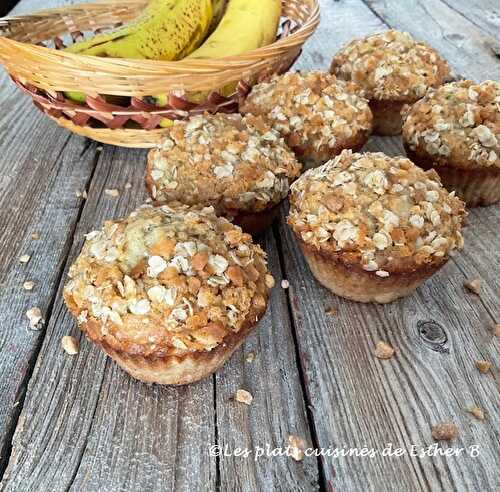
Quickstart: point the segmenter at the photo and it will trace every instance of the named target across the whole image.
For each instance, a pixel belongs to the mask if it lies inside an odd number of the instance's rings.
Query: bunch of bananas
[[[237,55],[273,42],[275,38],[281,13],[281,0],[151,0],[141,15],[130,23],[111,32],[97,35],[90,39],[76,43],[67,48],[66,52],[92,56],[172,61],[185,58],[194,59],[209,59]],[[77,92],[66,92],[66,96],[76,102],[85,103],[85,94]],[[164,106],[168,101],[167,95],[157,95],[153,98],[158,106]],[[222,93],[230,93],[235,87],[234,83],[222,89]],[[191,100],[201,100],[206,94],[193,94]],[[165,120],[161,126],[166,126],[169,122]]]

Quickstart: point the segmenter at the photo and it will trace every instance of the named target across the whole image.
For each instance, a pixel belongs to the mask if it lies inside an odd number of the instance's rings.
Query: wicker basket
[[[147,0],[105,0],[99,2],[43,11],[28,15],[0,19],[0,59],[18,86],[32,97],[35,105],[60,125],[78,134],[105,143],[127,147],[154,147],[167,130],[159,126],[162,119],[183,119],[202,112],[237,112],[239,99],[247,94],[252,84],[273,74],[286,71],[296,60],[306,39],[311,36],[319,22],[319,8],[316,0],[283,0],[283,17],[277,40],[271,45],[234,57],[210,60],[184,60],[172,62],[102,58],[70,54],[62,50],[68,44],[103,30],[118,26],[136,17],[147,4]],[[87,93],[86,104],[79,105],[66,98],[63,91],[78,91]],[[169,103],[165,106],[159,107],[149,102],[147,96],[169,93]],[[192,91],[202,91],[209,94],[203,103],[192,103],[184,96]],[[227,98],[217,91],[231,82],[237,83],[237,90]],[[109,104],[102,95],[123,96],[118,104]]]

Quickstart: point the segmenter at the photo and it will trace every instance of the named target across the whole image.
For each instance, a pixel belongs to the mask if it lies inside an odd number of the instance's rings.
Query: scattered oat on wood
[[[481,279],[479,278],[474,278],[474,279],[464,282],[464,287],[465,287],[470,291],[479,296],[480,295],[481,283]]]
[[[475,362],[476,368],[483,374],[484,374],[488,373],[491,369],[491,362],[484,360],[479,360]]]
[[[35,287],[35,283],[32,281],[25,281],[23,284],[23,288],[28,291],[31,291]]]
[[[26,264],[27,263],[30,261],[31,257],[30,255],[24,254],[26,255],[22,255],[19,259],[20,263]]]
[[[38,232],[34,232],[33,234],[32,232],[31,238],[34,240],[39,240],[40,238],[40,236]]]
[[[254,352],[250,352],[246,357],[246,362],[251,363],[253,362],[255,358],[255,354]]]
[[[284,279],[281,282],[281,287],[284,289],[288,289],[290,285],[288,280]]]
[[[337,308],[333,307],[330,307],[326,309],[325,313],[328,315],[334,316],[338,314],[338,312]]]
[[[40,328],[44,321],[43,318],[41,310],[37,307],[33,307],[26,312],[26,316],[27,316],[30,322],[30,327],[35,330],[41,329]]]
[[[86,190],[82,190],[84,191],[76,191],[76,196],[79,198],[87,199],[87,194]]]
[[[242,389],[238,389],[235,396],[235,400],[244,404],[249,405],[252,403],[253,397],[248,391]]]
[[[61,342],[62,347],[66,353],[70,355],[74,355],[78,354],[79,350],[79,344],[77,340],[73,337],[71,336],[64,336],[61,341]]]
[[[104,192],[107,195],[115,198],[119,196],[119,191],[116,189],[105,189]]]
[[[482,421],[483,420],[485,420],[485,413],[479,406],[475,405],[468,409],[468,412],[472,414],[475,418]]]
[[[394,348],[385,342],[381,341],[379,341],[376,346],[374,353],[374,355],[378,358],[383,359],[387,359],[391,358],[394,354],[395,351]]]
[[[129,189],[132,188],[132,184],[129,182],[128,181],[125,185],[125,189]]]
[[[456,425],[452,422],[441,422],[432,427],[432,437],[436,440],[444,440],[448,441],[456,438],[458,434],[458,430]]]
[[[304,450],[306,449],[306,445],[304,440],[298,436],[294,435],[288,435],[288,442],[290,449],[291,457],[296,461],[302,461],[304,458]]]

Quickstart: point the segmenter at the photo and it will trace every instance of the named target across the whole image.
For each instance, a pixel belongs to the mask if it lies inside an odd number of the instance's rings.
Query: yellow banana
[[[210,27],[213,17],[212,0],[151,0],[145,10],[135,21],[112,32],[98,35],[88,40],[76,43],[67,48],[66,52],[93,56],[138,59],[176,60],[184,57],[198,47],[205,37]],[[77,102],[85,103],[85,95],[78,92],[66,92],[66,96]],[[222,0],[216,0],[217,5]]]
[[[281,11],[281,0],[229,0],[226,12],[216,29],[200,47],[189,55],[187,59],[202,59],[219,58],[237,55],[271,43],[275,40]]]
[[[209,35],[216,29],[220,22],[226,10],[227,4],[229,0],[213,0],[212,3],[213,13],[213,17],[208,32]]]
[[[245,52],[270,44],[275,40],[281,13],[281,0],[229,0],[224,16],[216,29],[199,48],[185,58],[190,59],[212,59],[238,55]],[[187,98],[193,102],[202,102],[207,96],[207,92],[189,93]],[[221,94],[228,95],[235,91],[237,83],[231,83],[220,90]],[[164,95],[155,96],[156,105],[163,106],[168,103],[168,96]]]
[[[212,0],[151,0],[144,12],[136,21],[111,33],[104,33],[84,42],[76,43],[68,48],[67,52],[96,56],[139,59],[170,60],[176,60],[186,56],[202,42],[209,28],[213,15]]]

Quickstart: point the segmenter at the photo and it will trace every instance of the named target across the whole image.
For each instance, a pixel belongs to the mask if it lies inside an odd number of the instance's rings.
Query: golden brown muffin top
[[[338,79],[333,75],[319,71],[300,73],[287,73],[283,75],[276,75],[268,82],[263,82],[254,86],[251,92],[240,108],[242,112],[263,115],[274,128],[287,138],[287,142],[293,147],[314,145],[316,150],[325,147],[333,148],[349,139],[360,130],[371,131],[372,115],[368,105],[368,101],[359,95],[359,89],[355,84]]]
[[[195,209],[179,204],[161,207],[143,206],[122,220],[106,222],[102,230],[89,233],[81,253],[69,271],[70,280],[64,288],[65,302],[81,324],[98,323],[101,338],[115,349],[145,355],[210,350],[222,342],[229,333],[239,331],[252,313],[266,305],[268,287],[272,285],[274,279],[267,273],[265,254],[259,246],[252,243],[251,237],[225,219],[215,216],[213,208]]]
[[[425,172],[404,157],[390,157],[382,153],[354,153],[345,149],[339,156],[318,168],[307,171],[291,187],[291,208],[288,222],[303,242],[321,251],[327,252],[350,264],[357,264],[381,277],[414,269],[420,265],[439,262],[453,249],[462,247],[463,241],[460,231],[464,210],[463,202],[443,188],[435,171]]]
[[[331,63],[331,72],[346,80],[351,80],[360,86],[365,96],[369,99],[413,102],[423,96],[429,87],[436,87],[442,84],[450,71],[447,63],[433,48],[422,42],[416,42],[408,33],[395,30],[389,30],[384,32],[354,40],[337,52]]]
[[[161,146],[149,152],[147,174],[154,183],[150,188],[153,198],[161,202],[178,201],[191,205],[210,205],[222,212],[230,210],[257,212],[278,203],[288,195],[290,182],[299,175],[301,168],[294,155],[277,132],[269,127],[261,117],[222,114],[194,116],[188,122],[176,121]]]
[[[434,90],[429,90],[425,97],[410,108],[404,118],[403,137],[412,150],[420,149],[432,156],[435,163],[461,167],[500,167],[500,83],[495,81],[486,81],[479,84],[467,80],[448,84]]]

